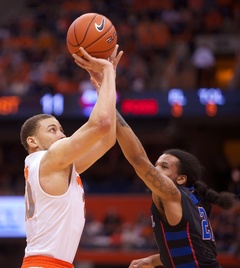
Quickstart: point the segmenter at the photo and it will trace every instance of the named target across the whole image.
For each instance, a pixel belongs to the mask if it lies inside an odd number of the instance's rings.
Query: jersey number
[[[25,201],[26,199],[25,203],[26,207],[26,220],[27,220],[33,217],[35,209],[35,204],[33,200],[32,191],[31,186],[27,180],[26,185],[26,194],[25,194],[26,196]]]
[[[198,207],[200,217],[202,220],[201,224],[202,228],[202,236],[203,240],[210,240],[214,241],[215,240],[214,237],[210,222],[209,222],[205,209],[202,207]]]

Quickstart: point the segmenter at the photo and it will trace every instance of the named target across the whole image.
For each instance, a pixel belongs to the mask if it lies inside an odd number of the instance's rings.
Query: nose
[[[60,132],[59,139],[62,139],[66,137],[66,135],[62,132]]]
[[[61,139],[66,137],[66,135],[62,133],[61,138]]]

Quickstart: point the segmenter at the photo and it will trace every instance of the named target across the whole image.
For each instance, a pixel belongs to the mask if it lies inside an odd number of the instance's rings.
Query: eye
[[[56,131],[54,127],[52,127],[51,129],[50,127],[50,132],[55,132]]]
[[[156,168],[158,166],[162,169],[168,169],[169,168],[167,164],[163,163],[161,163],[157,162],[155,165]]]
[[[164,162],[162,163],[161,164],[161,168],[164,169],[169,169],[169,164],[168,164]]]

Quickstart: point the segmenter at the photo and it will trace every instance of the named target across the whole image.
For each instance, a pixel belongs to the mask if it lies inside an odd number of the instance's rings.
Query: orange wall
[[[150,217],[151,195],[150,193],[145,195],[115,195],[86,195],[86,208],[87,216],[90,212],[96,220],[102,220],[105,215],[107,211],[114,209],[117,213],[117,214],[121,216],[124,221],[128,221],[132,222],[136,220],[139,214],[144,214]]]

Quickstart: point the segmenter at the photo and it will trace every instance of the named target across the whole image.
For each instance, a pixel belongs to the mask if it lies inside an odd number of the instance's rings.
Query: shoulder
[[[39,151],[29,154],[25,159],[25,165],[29,165],[29,164],[38,160],[40,161],[47,151],[45,150],[41,150],[43,151]]]

